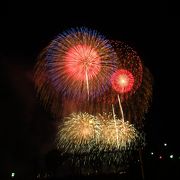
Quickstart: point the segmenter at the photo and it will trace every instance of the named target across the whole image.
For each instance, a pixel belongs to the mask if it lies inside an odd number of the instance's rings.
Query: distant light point
[[[153,151],[152,153],[151,151],[151,155],[154,155]]]
[[[167,146],[167,143],[164,143],[164,146]]]
[[[15,173],[13,171],[11,174],[12,179],[13,178],[15,177]]]
[[[174,157],[174,155],[172,154],[169,156],[172,160]]]

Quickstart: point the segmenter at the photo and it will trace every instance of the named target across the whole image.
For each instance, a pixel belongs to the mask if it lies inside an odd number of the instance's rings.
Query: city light
[[[13,171],[11,174],[12,179],[13,178],[15,177],[15,173]]]
[[[167,143],[164,143],[164,146],[167,146]]]
[[[171,154],[169,157],[172,159],[173,159],[174,155]]]
[[[154,155],[153,151],[152,153],[151,151],[151,155]]]

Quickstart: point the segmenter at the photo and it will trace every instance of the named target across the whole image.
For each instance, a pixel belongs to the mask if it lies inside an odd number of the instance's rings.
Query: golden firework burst
[[[78,153],[89,152],[97,142],[98,141],[99,133],[99,128],[100,128],[98,120],[96,117],[87,113],[83,113],[79,112],[81,113],[73,113],[68,117],[65,118],[63,123],[59,125],[57,136],[57,145],[58,149],[62,149],[66,151],[67,152],[74,153]]]

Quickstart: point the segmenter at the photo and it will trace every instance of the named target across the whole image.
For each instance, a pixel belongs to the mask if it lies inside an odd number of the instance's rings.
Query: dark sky
[[[112,4],[104,4],[98,5],[92,2],[81,7],[79,4],[72,5],[66,4],[49,4],[44,2],[40,5],[27,3],[21,4],[12,4],[8,3],[2,8],[1,15],[1,31],[0,35],[1,47],[0,53],[1,63],[1,127],[1,143],[6,169],[17,168],[17,163],[19,168],[26,162],[31,162],[31,159],[37,157],[51,149],[54,133],[55,124],[52,118],[40,105],[38,101],[35,97],[32,78],[32,71],[36,61],[36,57],[45,46],[59,33],[71,27],[84,26],[97,30],[110,39],[116,39],[125,41],[135,48],[143,59],[144,63],[150,70],[154,78],[154,84],[153,103],[146,119],[148,143],[154,148],[159,147],[164,141],[171,145],[171,148],[175,151],[179,151],[179,130],[178,103],[179,84],[177,63],[179,59],[177,46],[179,33],[177,27],[178,21],[178,17],[173,14],[161,4],[154,5],[152,4],[124,4],[120,5]]]

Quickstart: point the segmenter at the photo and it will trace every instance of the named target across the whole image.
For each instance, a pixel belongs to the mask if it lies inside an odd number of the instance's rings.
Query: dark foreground
[[[143,163],[143,172],[142,170],[140,164],[140,162],[130,166],[125,170],[120,171],[122,172],[110,173],[109,174],[108,169],[106,172],[102,173],[97,172],[93,174],[76,174],[72,174],[72,172],[70,168],[68,173],[64,171],[68,171],[68,169],[65,170],[59,169],[55,172],[57,173],[47,172],[43,172],[39,173],[36,175],[26,175],[22,176],[17,174],[13,177],[5,177],[2,179],[7,179],[28,180],[33,179],[46,180],[44,179],[51,180],[58,180],[63,179],[61,180],[70,179],[85,179],[89,180],[104,179],[117,180],[115,179],[124,180],[132,179],[135,180],[142,180],[143,178],[143,174],[144,172],[144,180],[165,179],[172,179],[170,180],[180,179],[180,161],[179,159],[175,160],[149,160]]]

